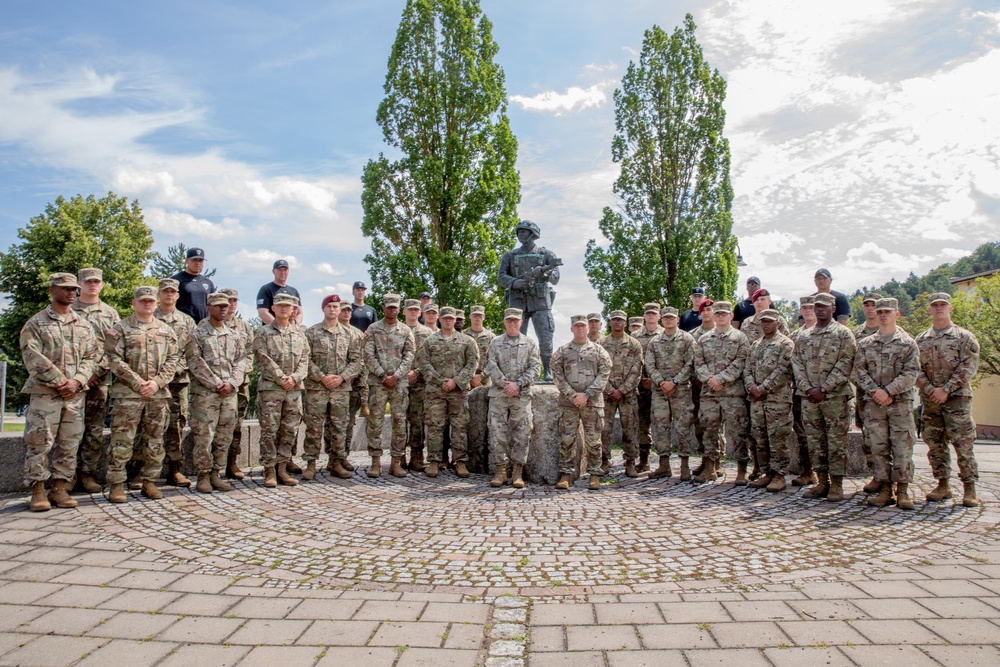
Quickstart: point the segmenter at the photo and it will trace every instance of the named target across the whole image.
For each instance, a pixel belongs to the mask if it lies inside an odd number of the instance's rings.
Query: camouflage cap
[[[224,294],[231,299],[238,299],[239,295],[238,290],[234,288],[221,288],[217,292]]]
[[[352,310],[353,306],[354,305],[350,302],[346,301],[340,301],[340,306],[341,310]]]
[[[474,315],[481,315],[485,316],[485,306],[481,305],[472,305],[469,312],[470,317]]]
[[[422,311],[425,313],[430,312],[439,313],[439,306],[434,303],[428,303],[423,306]]]
[[[440,319],[449,318],[456,318],[456,311],[453,307],[445,307],[441,308],[440,313]]]
[[[622,310],[615,310],[610,313],[610,319],[614,320],[615,319],[627,320],[629,319],[626,312]],[[634,318],[640,320],[641,322],[641,318]]]
[[[652,312],[659,313],[660,311],[660,304],[654,302],[644,303],[644,313]]]
[[[716,301],[713,305],[713,313],[732,313],[732,306],[731,302],[725,301]]]
[[[159,282],[159,290],[170,290],[179,291],[179,281],[175,279],[171,279],[161,279]]]
[[[157,289],[151,286],[141,285],[134,288],[133,297],[134,301],[147,300],[157,300]]]
[[[862,303],[866,303],[870,301],[875,302],[883,298],[880,294],[872,292],[863,295]]]
[[[92,280],[101,281],[103,278],[103,273],[101,269],[92,267],[90,268],[84,268],[79,270],[78,275],[78,281],[83,282]]]
[[[507,308],[504,312],[504,319],[522,319],[522,310],[517,308]]]
[[[637,325],[641,326],[644,325],[644,317],[634,316],[629,318],[629,325],[632,326]]]
[[[406,299],[404,303],[404,310],[413,309],[421,309],[421,305],[419,299]]]
[[[286,305],[299,306],[299,299],[294,295],[286,293],[280,293],[275,295],[273,299],[272,306],[288,304]]]
[[[876,301],[875,306],[875,311],[898,311],[898,300],[895,298],[881,298]]]
[[[603,319],[602,314],[594,312],[596,313],[591,313],[587,315],[588,321],[603,321]]]
[[[672,317],[676,318],[679,317],[679,313],[677,309],[669,306],[661,310],[660,314],[661,318],[666,317]]]
[[[465,313],[463,309],[455,309],[455,317],[458,319],[465,319]]]
[[[60,272],[50,274],[49,279],[49,287],[79,287],[77,280],[72,274]]]
[[[799,299],[799,303],[800,307],[803,306],[808,306],[812,307],[815,303],[815,298],[812,294],[807,296],[804,296]]]
[[[780,319],[780,315],[777,310],[771,309],[766,309],[761,312],[758,318],[760,320],[764,320],[777,321]]]
[[[385,294],[383,297],[383,307],[388,307],[392,306],[399,307],[401,299],[400,294]]]
[[[831,294],[823,293],[819,293],[814,296],[814,305],[834,306],[836,302],[835,297]]]
[[[580,314],[571,316],[571,327],[581,323],[587,324],[588,320],[586,315]]]
[[[222,305],[229,305],[229,297],[225,294],[220,292],[216,292],[208,295],[207,300],[207,305],[211,306]]]
[[[928,301],[929,305],[940,302],[951,304],[951,295],[947,293],[943,292],[940,292],[931,294]]]

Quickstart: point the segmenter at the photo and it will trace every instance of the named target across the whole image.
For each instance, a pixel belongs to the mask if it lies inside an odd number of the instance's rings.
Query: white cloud
[[[604,90],[615,83],[614,81],[606,81],[592,85],[586,89],[576,86],[568,88],[563,94],[555,91],[544,91],[534,96],[514,95],[510,96],[510,101],[521,106],[524,110],[552,113],[559,115],[572,111],[585,109],[604,104],[608,98]]]
[[[344,275],[345,271],[341,269],[336,269],[329,263],[320,263],[315,266],[315,270],[321,273],[333,276],[339,276]]]
[[[217,240],[238,235],[244,230],[238,219],[229,217],[225,218],[219,223],[214,223],[208,220],[195,217],[187,213],[175,211],[168,211],[155,207],[151,207],[144,210],[144,218],[147,225],[153,230],[177,237],[192,237]]]
[[[617,70],[617,64],[610,62],[605,65],[600,65],[596,63],[592,63],[585,65],[584,69],[589,71],[602,72],[606,72],[613,71]]]
[[[333,285],[325,285],[321,287],[312,288],[309,293],[320,296],[325,296],[331,294],[336,294],[340,295],[342,299],[348,300],[352,298],[351,296],[352,292],[350,286],[345,283],[338,282]]]
[[[247,268],[254,269],[260,269],[265,268],[270,270],[277,259],[285,259],[292,270],[301,267],[300,261],[293,255],[285,254],[266,249],[255,250],[251,251],[244,248],[230,256],[230,263],[234,271],[240,272]]]

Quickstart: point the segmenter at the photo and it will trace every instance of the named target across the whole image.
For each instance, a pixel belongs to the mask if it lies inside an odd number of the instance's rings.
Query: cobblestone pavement
[[[146,664],[293,665],[486,665],[490,667],[619,665],[786,664],[1000,664],[1000,445],[979,446],[982,508],[922,502],[930,483],[924,447],[917,447],[917,510],[870,509],[859,492],[840,505],[804,499],[798,489],[776,494],[732,486],[733,471],[713,486],[622,477],[620,465],[599,492],[587,492],[583,479],[568,493],[531,485],[523,491],[489,488],[483,475],[461,480],[454,476],[367,479],[363,456],[353,479],[339,480],[325,476],[294,488],[264,489],[257,471],[233,492],[208,496],[169,487],[159,503],[133,495],[127,505],[110,505],[103,496],[80,497],[80,508],[36,514],[25,511],[24,496],[0,497],[0,665],[91,665],[121,658],[132,667]],[[866,480],[852,480],[847,490],[855,491]]]

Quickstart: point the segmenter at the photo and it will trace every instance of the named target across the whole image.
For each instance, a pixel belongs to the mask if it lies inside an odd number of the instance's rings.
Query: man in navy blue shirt
[[[179,283],[178,289],[179,295],[176,305],[176,309],[192,317],[196,324],[207,317],[207,296],[215,291],[215,287],[212,281],[204,276],[200,275],[204,267],[205,259],[204,249],[193,247],[186,251],[185,270],[177,273],[170,277]]]
[[[692,307],[681,315],[679,322],[679,328],[684,331],[689,332],[696,329],[701,326],[702,320],[699,313],[701,304],[705,298],[705,291],[703,287],[694,287],[690,296]]]
[[[290,294],[298,298],[301,305],[301,298],[297,289],[287,284],[289,272],[289,266],[287,260],[279,259],[274,262],[272,270],[275,280],[262,286],[258,293],[256,302],[258,315],[265,325],[271,322],[274,318],[272,307],[274,297],[280,293]],[[301,307],[297,307],[291,321],[301,324],[303,316]]]
[[[351,315],[350,324],[364,332],[373,323],[378,319],[375,309],[364,304],[364,300],[367,289],[367,287],[363,281],[356,281],[353,285],[352,291],[354,298]]]
[[[832,277],[831,272],[825,268],[819,268],[814,275],[814,283],[817,289],[816,294],[823,293],[831,294],[835,299],[835,309],[833,315],[833,319],[844,325],[849,321],[850,313],[850,304],[846,294],[831,290]]]

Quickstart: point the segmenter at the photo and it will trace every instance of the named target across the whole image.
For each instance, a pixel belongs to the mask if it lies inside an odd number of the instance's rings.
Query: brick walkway
[[[832,664],[923,664],[1000,665],[1000,445],[979,447],[982,508],[966,509],[949,501],[938,506],[921,501],[930,484],[923,446],[916,453],[919,501],[915,512],[865,507],[861,493],[839,505],[804,499],[798,489],[776,494],[732,487],[731,478],[710,486],[623,478],[619,466],[600,492],[587,492],[582,479],[570,493],[556,494],[551,487],[489,489],[484,476],[368,480],[360,469],[350,480],[322,479],[293,488],[263,489],[258,471],[234,492],[209,496],[171,488],[160,503],[133,496],[125,507],[83,496],[79,509],[35,514],[24,511],[24,497],[0,497],[0,665],[107,664],[118,657],[129,664],[306,665],[487,665],[491,667],[570,665]]]

